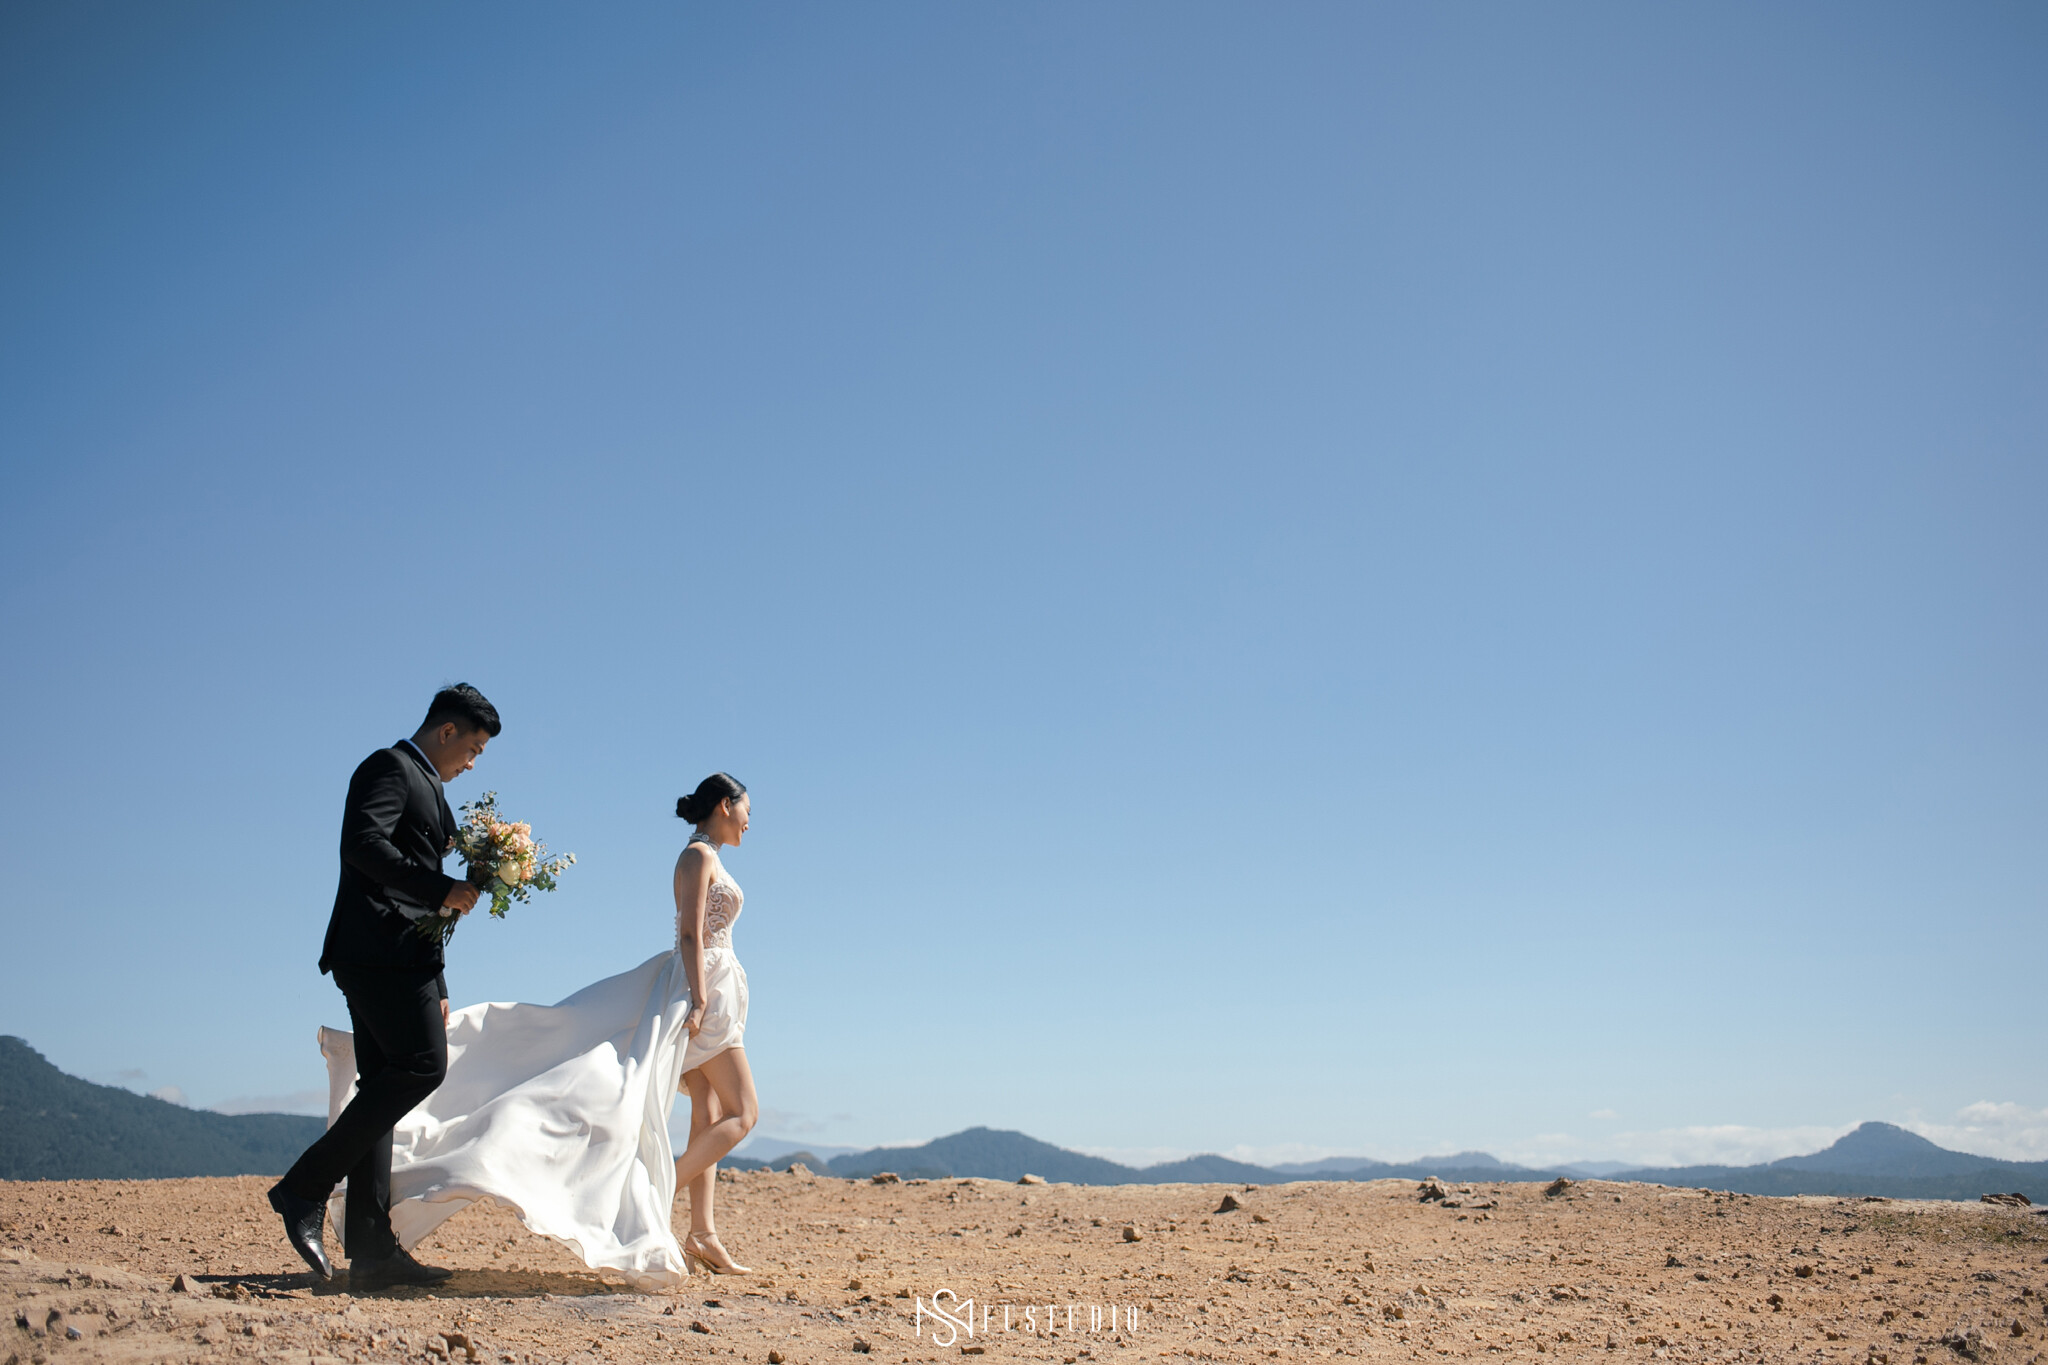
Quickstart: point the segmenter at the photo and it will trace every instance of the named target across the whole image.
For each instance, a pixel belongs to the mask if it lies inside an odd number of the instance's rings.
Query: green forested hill
[[[0,1179],[122,1179],[282,1173],[326,1127],[320,1118],[279,1114],[226,1115],[189,1109],[114,1087],[98,1085],[64,1074],[19,1037],[0,1037]]]

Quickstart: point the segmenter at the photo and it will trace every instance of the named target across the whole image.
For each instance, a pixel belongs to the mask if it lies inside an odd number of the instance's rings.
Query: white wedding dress
[[[731,928],[744,902],[740,890],[717,864],[706,903],[705,1017],[694,1040],[683,1025],[692,1004],[679,945],[624,973],[587,986],[554,1006],[485,1002],[450,1013],[447,1075],[442,1085],[395,1126],[390,1223],[402,1246],[410,1250],[450,1216],[482,1198],[510,1206],[530,1230],[562,1241],[591,1268],[616,1270],[641,1289],[674,1288],[689,1272],[670,1222],[676,1182],[667,1125],[681,1076],[724,1048],[742,1045],[747,1006],[747,979],[731,948]],[[330,1125],[355,1091],[353,1033],[323,1027],[318,1035],[330,1078]],[[332,1226],[342,1231],[345,1183],[329,1201]]]

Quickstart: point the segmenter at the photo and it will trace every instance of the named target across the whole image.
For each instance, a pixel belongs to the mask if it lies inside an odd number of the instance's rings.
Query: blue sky
[[[0,504],[3,1031],[76,1073],[241,1108],[320,1089],[314,1028],[346,1019],[316,960],[348,771],[411,727],[437,684],[475,681],[508,722],[456,798],[491,789],[579,863],[559,893],[457,937],[449,976],[457,999],[555,999],[668,944],[675,796],[718,767],[753,787],[756,831],[735,855],[765,1134],[840,1146],[916,1140],[983,1123],[1132,1159],[1214,1149],[1267,1158],[1480,1147],[1527,1159],[1754,1159],[1806,1148],[1871,1117],[2000,1155],[2048,1157],[2048,1024],[2030,980],[2044,950],[2048,549],[2048,15],[2028,5],[605,6],[11,6],[0,12]]]

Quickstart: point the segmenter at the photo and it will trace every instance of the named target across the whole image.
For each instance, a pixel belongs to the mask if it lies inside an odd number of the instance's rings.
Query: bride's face
[[[750,824],[750,794],[743,793],[735,800],[729,798],[721,804],[720,818],[725,828],[719,832],[723,842],[736,846],[741,844],[743,836]]]

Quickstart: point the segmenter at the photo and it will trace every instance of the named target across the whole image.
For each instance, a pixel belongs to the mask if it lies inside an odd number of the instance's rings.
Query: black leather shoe
[[[411,1286],[428,1286],[442,1283],[451,1277],[453,1272],[449,1269],[422,1264],[401,1249],[384,1258],[353,1260],[349,1268],[349,1287],[352,1292]]]
[[[271,1206],[283,1219],[288,1240],[317,1276],[323,1279],[332,1278],[335,1273],[324,1247],[323,1241],[326,1205],[305,1200],[287,1191],[281,1183],[269,1189],[268,1199]]]

